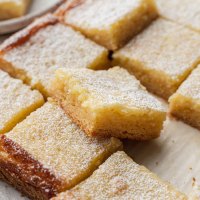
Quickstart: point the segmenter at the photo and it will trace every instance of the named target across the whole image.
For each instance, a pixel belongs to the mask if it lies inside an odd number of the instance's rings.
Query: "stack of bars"
[[[150,140],[159,137],[166,117],[167,107],[166,102],[155,96],[155,94],[170,102],[170,114],[200,129],[200,66],[197,67],[200,62],[200,18],[197,14],[200,10],[200,1],[195,1],[193,6],[186,0],[156,0],[117,0],[113,1],[101,0],[71,0],[63,3],[57,11],[46,15],[36,20],[26,28],[18,32],[6,40],[0,47],[0,134],[0,178],[13,186],[31,199],[36,200],[94,200],[140,199],[145,200],[187,200],[187,196],[168,183],[162,180],[144,167],[137,164],[124,152],[122,143],[119,139],[130,139],[140,141]],[[177,5],[181,5],[183,9],[177,14]]]

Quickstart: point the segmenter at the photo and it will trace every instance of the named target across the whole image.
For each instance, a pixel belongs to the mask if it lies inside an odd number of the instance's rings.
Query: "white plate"
[[[51,11],[61,4],[63,0],[32,0],[31,5],[26,15],[25,15],[21,17],[8,20],[4,20],[0,21],[0,34],[4,34],[13,32],[18,30],[24,27],[30,23],[34,18],[42,15],[49,11]]]

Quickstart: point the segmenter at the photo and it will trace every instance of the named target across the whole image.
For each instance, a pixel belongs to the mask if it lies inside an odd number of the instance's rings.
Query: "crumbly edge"
[[[54,196],[58,193],[61,192],[62,184],[61,180],[57,179],[55,175],[51,173],[48,169],[43,168],[42,164],[35,160],[23,149],[17,144],[8,138],[4,135],[0,137],[0,178],[13,186],[24,194],[32,199],[37,200],[45,200],[49,199]]]
[[[127,138],[140,141],[144,140],[148,140],[156,138],[160,136],[160,133],[163,127],[163,123],[165,119],[165,113],[161,113],[152,111],[137,111],[139,116],[138,117],[136,113],[133,121],[127,124],[127,126],[132,125],[128,131],[124,131],[123,126],[124,128],[126,124],[123,123],[117,126],[111,118],[111,112],[114,118],[119,118],[115,122],[123,121],[123,113],[114,113],[113,110],[115,108],[109,108],[107,111],[102,109],[99,114],[97,110],[96,118],[93,121],[93,126],[91,126],[91,119],[88,115],[88,113],[93,112],[88,109],[87,113],[81,108],[83,107],[76,105],[74,107],[70,97],[69,97],[60,103],[62,107],[65,111],[73,120],[76,123],[90,136],[96,136],[109,137],[111,136],[121,138]],[[154,121],[157,121],[157,126],[154,126]],[[106,116],[106,113],[109,113],[108,116]],[[135,127],[132,127],[134,123]],[[145,125],[145,128],[142,127]]]
[[[170,115],[171,115],[196,128],[200,130],[200,101],[195,99],[192,99],[192,97],[187,97],[182,95],[178,93],[176,93],[170,97],[169,102],[170,103],[169,110]]]
[[[65,18],[64,22],[69,25],[73,27],[74,29],[79,31],[99,44],[105,47],[110,50],[116,50],[125,45],[130,39],[141,31],[150,24],[150,22],[157,18],[158,14],[157,15],[157,10],[155,4],[152,0],[148,0],[148,3],[147,1],[143,2],[141,6],[135,11],[133,13],[131,12],[127,14],[121,19],[112,25],[109,29],[105,30],[93,29],[87,29],[83,27],[79,26],[76,26],[76,24],[71,24],[67,19],[68,10],[65,14]],[[131,29],[126,27],[134,27],[132,26],[137,27],[131,31],[129,30]],[[121,30],[126,30],[128,31],[123,31],[123,38]]]
[[[76,104],[76,99],[69,99],[67,102],[66,98],[68,98],[68,95],[66,95],[66,92],[68,85],[66,82],[67,81],[64,76],[59,76],[60,72],[58,71],[56,71],[54,80],[52,81],[51,88],[51,95],[53,98],[63,109],[72,119],[82,130],[88,134],[91,132],[88,130],[92,129],[93,125],[93,121],[92,116],[96,113],[90,113],[92,112],[85,113],[81,110],[79,110],[77,105]],[[78,115],[76,118],[73,114],[75,113],[76,113],[85,117],[81,118],[84,120],[84,126],[83,123],[79,120]],[[83,98],[87,97],[88,93],[86,90],[82,90],[85,92],[82,92]],[[74,112],[75,110],[78,112]],[[71,112],[72,109],[73,112]],[[87,119],[90,118],[90,120]],[[86,128],[87,126],[87,130]]]
[[[127,138],[135,140],[148,140],[156,138],[160,136],[161,131],[163,127],[163,122],[164,122],[166,118],[166,114],[165,112],[161,112],[149,109],[148,110],[144,109],[127,109],[127,112],[131,112],[128,114],[123,112],[124,107],[122,106],[111,106],[110,108],[106,109],[104,108],[99,110],[96,119],[97,123],[99,121],[96,125],[97,134],[101,134],[105,136],[113,136],[121,138]],[[96,134],[95,130],[93,134]],[[156,125],[155,123],[156,120]]]
[[[111,106],[108,108],[101,108],[93,110],[89,107],[84,108],[82,105],[85,101],[90,95],[87,90],[85,90],[79,85],[75,92],[76,94],[75,96],[68,94],[69,86],[71,91],[74,90],[68,84],[66,78],[62,80],[63,77],[60,78],[58,75],[53,84],[53,96],[59,103],[64,110],[80,128],[90,136],[110,136],[122,138],[128,138],[136,140],[146,140],[153,139],[159,136],[161,131],[163,127],[163,123],[166,117],[166,112],[160,112],[149,109],[150,110],[142,109],[138,109],[130,110],[131,114],[136,117],[124,117],[125,114],[120,110],[123,110],[121,106]],[[127,127],[131,127],[126,131],[123,131],[126,129],[123,127]],[[116,121],[121,123],[119,123],[118,128],[116,125]],[[73,82],[73,77],[68,78]],[[146,124],[144,129],[143,126],[144,124]],[[156,127],[154,121],[156,120]],[[129,123],[122,123],[124,121]],[[116,109],[119,112],[115,112]]]

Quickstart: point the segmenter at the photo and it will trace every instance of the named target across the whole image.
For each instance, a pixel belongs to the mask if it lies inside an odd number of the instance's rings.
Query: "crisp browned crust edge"
[[[27,27],[13,35],[0,45],[0,54],[2,54],[12,49],[17,46],[19,46],[26,42],[31,36],[37,33],[40,29],[44,28],[49,25],[53,25],[59,22],[58,18],[55,16],[51,14],[48,14],[42,17],[37,19]]]
[[[63,21],[64,16],[66,15],[68,11],[84,3],[86,1],[84,0],[74,0],[70,1],[68,3],[68,1],[64,3],[55,11],[54,15],[59,18],[59,19]]]
[[[12,185],[26,195],[32,199],[39,200],[43,200],[49,199],[59,193],[61,189],[62,185],[61,181],[52,173],[47,169],[43,167],[41,163],[31,157],[32,156],[17,144],[10,139],[4,135],[0,137],[0,178]]]

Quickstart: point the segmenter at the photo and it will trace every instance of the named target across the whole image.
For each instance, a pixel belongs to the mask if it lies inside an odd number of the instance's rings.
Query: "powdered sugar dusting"
[[[117,200],[117,199],[124,200],[131,199],[140,200],[138,199],[147,200],[151,200],[155,199],[160,200],[175,200],[173,199],[182,200],[187,199],[184,195],[180,193],[173,187],[167,183],[161,180],[155,175],[149,171],[145,168],[135,163],[123,152],[117,152],[110,157],[106,162],[99,167],[99,169],[94,172],[92,176],[87,179],[83,182],[72,189],[64,193],[62,193],[56,198],[53,200],[76,199],[86,199],[101,200],[108,199]]]
[[[23,84],[21,80],[14,79],[12,78],[6,73],[0,70],[0,108],[1,112],[0,123],[0,134],[2,130],[6,128],[6,127],[13,119],[17,115],[21,112],[27,109],[28,110],[30,106],[32,106],[36,103],[44,101],[42,95],[37,91],[31,91],[31,89],[27,86]]]
[[[196,32],[177,24],[160,18],[154,22],[149,27],[136,37],[117,53],[115,56],[119,56],[121,55],[128,58],[128,59],[136,61],[142,64],[145,68],[150,69],[157,70],[169,76],[173,79],[177,79],[189,70],[193,68],[196,62],[200,61],[200,34]]]
[[[76,32],[69,27],[63,25],[59,23],[56,24],[48,26],[40,30],[34,35],[24,44],[13,49],[5,53],[3,57],[6,61],[11,63],[14,66],[15,70],[20,70],[24,71],[26,75],[31,81],[30,85],[34,87],[34,86],[41,83],[43,87],[49,89],[49,84],[50,80],[53,75],[55,69],[59,67],[74,68],[83,68],[90,67],[97,58],[107,51],[106,49],[85,38],[80,33]]]
[[[14,141],[30,154],[35,159],[52,172],[57,177],[63,181],[67,188],[75,184],[86,174],[91,173],[91,167],[100,164],[102,156],[104,158],[106,153],[110,152],[110,154],[118,148],[121,144],[119,140],[112,138],[105,139],[91,138],[89,137],[83,132],[71,121],[60,107],[53,103],[48,102],[42,107],[34,112],[22,122],[15,127],[11,132],[5,136]]]
[[[141,4],[143,0],[117,0],[113,1],[101,0],[86,0],[84,3],[67,12],[65,17],[67,22],[74,24],[77,26],[81,26],[80,25],[84,27],[98,29],[102,29],[109,28],[112,24],[117,22],[117,21],[122,19],[123,17],[139,7]]]
[[[190,97],[194,99],[200,100],[200,64],[191,74],[183,83],[179,88],[177,91],[177,93],[179,93],[187,97]]]
[[[163,16],[170,19],[182,24],[186,25],[199,31],[200,29],[200,0],[196,0],[193,2],[190,1],[192,0],[156,0],[159,12]]]
[[[88,69],[83,69],[79,70],[73,69],[60,69],[61,75],[65,75],[66,74],[76,80],[79,85],[83,88],[90,92],[90,98],[86,99],[88,100],[84,102],[85,105],[89,103],[95,107],[118,105],[124,108],[124,113],[126,110],[126,108],[129,109],[137,108],[152,109],[159,111],[166,111],[166,108],[162,102],[152,95],[146,91],[146,90],[134,76],[130,75],[127,71],[123,69],[118,67],[114,67],[106,71],[101,70],[97,71],[93,71]]]

